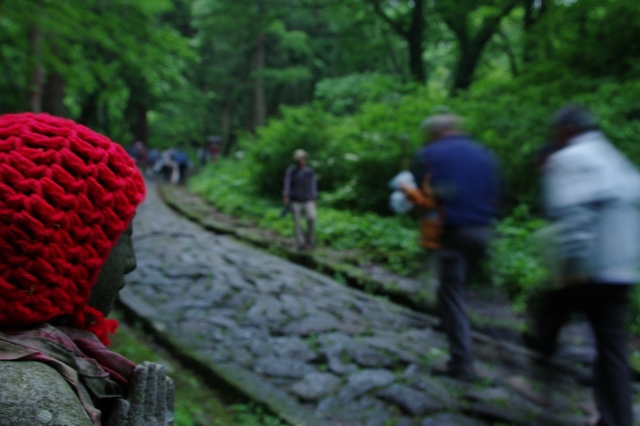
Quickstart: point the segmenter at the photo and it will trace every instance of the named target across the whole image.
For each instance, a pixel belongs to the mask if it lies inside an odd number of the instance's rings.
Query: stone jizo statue
[[[122,147],[109,139],[71,121],[44,114],[23,113],[0,115],[0,335],[0,425],[83,425],[153,426],[173,424],[173,383],[163,366],[147,362],[138,365],[106,348],[118,322],[105,318],[124,283],[124,276],[137,267],[131,239],[131,221],[145,193],[144,181],[133,161]]]

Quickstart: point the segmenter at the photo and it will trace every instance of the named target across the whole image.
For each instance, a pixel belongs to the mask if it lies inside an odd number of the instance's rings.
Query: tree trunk
[[[546,40],[540,40],[533,32],[534,27],[548,10],[547,0],[524,0],[524,5],[525,13],[523,19],[524,34],[523,49],[523,60],[524,64],[534,62],[536,58],[536,52],[541,43]]]
[[[98,124],[98,111],[99,95],[103,88],[99,88],[93,92],[94,93],[89,94],[82,104],[81,114],[77,121],[82,124],[90,128],[95,128]]]
[[[473,76],[483,52],[484,48],[498,30],[501,20],[510,13],[520,0],[510,0],[497,15],[485,19],[478,32],[474,35],[469,34],[465,25],[459,25],[461,21],[456,21],[456,17],[445,20],[450,29],[455,33],[458,40],[460,51],[460,55],[454,73],[454,80],[452,91],[455,95],[456,91],[468,89],[473,80]]]
[[[407,31],[405,36],[409,51],[409,60],[411,73],[414,80],[421,83],[424,83],[426,79],[426,74],[423,59],[423,39],[425,27],[424,8],[424,0],[416,0],[412,12],[412,21],[410,29]]]
[[[43,111],[47,112],[53,115],[60,116],[66,116],[66,109],[64,105],[64,101],[66,82],[64,77],[59,72],[54,72],[49,75],[44,89],[43,106]]]
[[[30,110],[37,113],[42,112],[43,96],[43,90],[45,74],[45,70],[43,64],[43,35],[38,23],[39,10],[29,32],[30,60],[31,64],[30,69],[31,78],[30,83],[30,88],[28,96],[28,102]]]
[[[518,60],[517,56],[511,47],[509,42],[509,38],[501,30],[497,34],[501,41],[503,46],[503,50],[508,59],[511,71],[511,72],[514,77],[519,75],[519,67]]]
[[[379,1],[375,0],[367,0],[377,15],[392,28],[394,32],[401,36],[406,43],[408,48],[409,66],[410,72],[414,80],[423,83],[426,79],[426,74],[423,59],[423,49],[425,27],[424,8],[425,3],[424,0],[415,0],[410,13],[410,23],[409,28],[401,24],[400,20],[393,19],[387,14]]]
[[[257,39],[257,43],[255,61],[255,67],[254,71],[255,75],[255,106],[254,129],[259,126],[263,126],[266,121],[266,104],[264,76],[266,49],[266,36],[264,32],[260,32]]]
[[[136,131],[134,137],[136,141],[142,141],[146,146],[148,141],[148,122],[147,115],[148,111],[146,107],[139,103],[136,107],[137,122]]]
[[[478,62],[481,56],[482,48],[470,43],[470,44],[460,47],[460,58],[459,58],[454,71],[454,78],[453,91],[454,93],[460,90],[465,90],[469,88],[473,80],[473,76]]]
[[[231,120],[230,107],[229,102],[225,101],[221,103],[221,133],[223,140],[223,144],[222,151],[224,155],[228,155],[230,148],[230,138]]]

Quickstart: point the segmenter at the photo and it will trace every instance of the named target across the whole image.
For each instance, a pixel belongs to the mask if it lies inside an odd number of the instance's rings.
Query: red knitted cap
[[[145,193],[144,180],[131,158],[122,147],[108,138],[70,120],[44,114],[22,113],[0,115],[0,325],[25,325],[45,322],[61,315],[69,315],[73,326],[93,332],[106,344],[110,333],[114,333],[118,322],[105,319],[101,313],[87,304],[91,290],[111,250],[127,227]]]

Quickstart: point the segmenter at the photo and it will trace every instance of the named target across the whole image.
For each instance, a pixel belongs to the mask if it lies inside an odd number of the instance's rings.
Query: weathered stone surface
[[[313,368],[302,362],[290,359],[285,359],[277,357],[266,357],[256,360],[254,367],[254,370],[260,374],[263,374],[269,376],[289,378],[300,378],[311,371]]]
[[[349,336],[343,333],[334,332],[330,333],[325,333],[319,336],[318,337],[318,343],[321,347],[321,351],[324,353],[330,353],[334,354],[343,352],[345,349],[354,345],[354,340]]]
[[[424,420],[420,423],[420,426],[488,426],[489,423],[474,419],[461,414],[453,413],[443,413],[428,418]]]
[[[4,425],[27,426],[33,426],[53,424],[58,425],[91,426],[92,422],[75,393],[60,373],[44,363],[28,361],[12,362],[0,362],[0,424]]]
[[[381,401],[370,397],[364,397],[355,399],[340,397],[330,397],[322,400],[317,406],[316,412],[326,419],[328,425],[340,424],[349,425],[382,425],[392,417],[387,408]]]
[[[350,356],[360,367],[371,368],[392,367],[394,365],[394,361],[388,356],[372,348],[361,345],[358,345],[350,349]]]
[[[552,376],[555,392],[551,407],[543,407],[506,378],[520,374],[525,375],[533,388],[541,383],[541,375],[531,367],[528,353],[516,351],[485,335],[474,334],[474,348],[478,368],[487,380],[473,384],[431,376],[431,368],[449,357],[445,335],[430,328],[438,319],[339,284],[327,277],[240,243],[227,236],[215,235],[173,214],[160,203],[152,187],[147,199],[138,210],[134,225],[134,244],[138,258],[138,269],[127,277],[128,285],[123,292],[124,304],[145,318],[160,336],[226,382],[278,412],[288,423],[312,426],[417,426],[442,425],[481,426],[490,423],[488,419],[530,426],[581,424],[586,415],[581,414],[582,405],[592,400],[590,390],[576,386],[575,377],[557,372]]]
[[[341,381],[337,376],[329,373],[323,373],[313,372],[304,376],[302,380],[296,383],[291,387],[291,391],[297,396],[304,401],[317,401],[326,396],[335,392],[339,388]]]
[[[300,321],[298,321],[289,324],[282,329],[282,332],[286,334],[293,334],[303,336],[308,336],[312,334],[324,333],[333,331],[339,328],[340,324],[333,316],[327,313],[318,313],[312,316],[308,316]]]
[[[428,394],[404,385],[400,385],[396,384],[381,390],[377,395],[380,398],[395,403],[405,412],[413,416],[419,416],[444,410],[446,407],[440,402],[434,399]]]
[[[341,355],[327,355],[327,365],[330,371],[339,375],[345,375],[350,374],[358,370],[358,366],[352,363],[347,363],[343,362]]]
[[[388,385],[395,380],[395,376],[391,371],[380,369],[371,369],[358,371],[348,376],[346,384],[338,394],[343,398],[355,398],[364,394],[373,389],[380,388]]]
[[[318,359],[318,354],[310,348],[308,344],[300,338],[296,336],[291,337],[285,336],[278,336],[280,337],[275,337],[269,340],[269,345],[277,356],[282,357],[289,358],[305,362],[310,362]]]

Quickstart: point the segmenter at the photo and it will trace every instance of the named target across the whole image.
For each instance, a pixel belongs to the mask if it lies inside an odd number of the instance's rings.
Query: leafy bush
[[[545,226],[545,221],[532,216],[527,205],[521,204],[514,209],[511,215],[502,220],[496,227],[497,235],[491,246],[489,261],[490,276],[493,285],[504,291],[514,302],[518,310],[523,311],[530,300],[540,291],[545,272],[539,262],[534,245],[531,243],[533,233]]]
[[[239,144],[246,155],[242,161],[216,165],[216,175],[210,169],[197,179],[203,192],[216,197],[216,204],[232,215],[254,209],[253,216],[287,236],[291,231],[286,221],[279,220],[280,198],[284,170],[291,162],[291,154],[296,147],[310,151],[310,163],[319,176],[321,218],[317,236],[322,243],[340,249],[358,248],[366,251],[370,259],[384,259],[397,270],[406,270],[420,250],[415,243],[415,222],[407,223],[407,218],[390,217],[387,182],[399,171],[406,168],[412,155],[423,143],[418,126],[424,117],[434,112],[448,109],[465,117],[468,132],[476,139],[493,150],[501,161],[509,199],[504,220],[497,226],[500,237],[494,244],[492,265],[493,283],[508,293],[521,307],[534,295],[541,273],[528,239],[542,224],[535,214],[539,196],[539,172],[535,162],[539,148],[550,138],[547,125],[554,110],[569,102],[578,102],[592,109],[601,119],[602,128],[615,144],[636,163],[640,165],[640,145],[636,142],[640,129],[640,111],[634,95],[640,91],[640,81],[614,82],[582,78],[551,68],[534,67],[532,71],[517,80],[503,82],[485,81],[476,83],[471,90],[455,98],[449,98],[446,94],[423,88],[412,93],[378,102],[362,102],[353,115],[333,115],[325,109],[327,100],[304,106],[283,108],[281,119],[272,120],[254,136],[245,135]],[[635,317],[640,316],[640,296],[634,304]],[[340,89],[336,88],[334,101],[338,101]],[[328,94],[331,88],[325,87],[319,92]]]
[[[309,165],[318,170],[319,180],[319,185],[332,185],[323,176],[331,173],[332,159],[338,154],[329,148],[333,138],[331,133],[335,125],[335,119],[315,105],[303,107],[283,107],[281,120],[271,120],[268,125],[260,129],[256,137],[246,136],[241,142],[241,147],[246,156],[246,160],[241,167],[250,169],[252,182],[255,190],[268,198],[280,198],[283,183],[284,171],[292,162],[292,154],[295,149],[301,148],[310,153]]]
[[[350,212],[326,207],[321,202],[318,212],[318,221],[316,227],[316,239],[320,245],[337,250],[361,252],[360,258],[362,262],[378,262],[401,274],[412,272],[416,257],[423,251],[418,245],[417,227],[416,222],[407,216],[383,217],[370,213],[366,214],[354,214]],[[286,237],[291,237],[293,233],[290,218],[281,216],[282,207],[281,202],[256,195],[244,165],[245,159],[225,159],[215,164],[208,166],[200,173],[189,181],[189,188],[214,204],[221,212],[253,220],[261,227],[272,230]]]
[[[314,96],[318,99],[324,109],[336,115],[349,114],[355,113],[361,105],[367,102],[373,102],[378,101],[383,102],[398,96],[401,88],[396,77],[388,76],[377,73],[370,73],[368,74],[355,74],[339,77],[323,79],[316,84]]]

